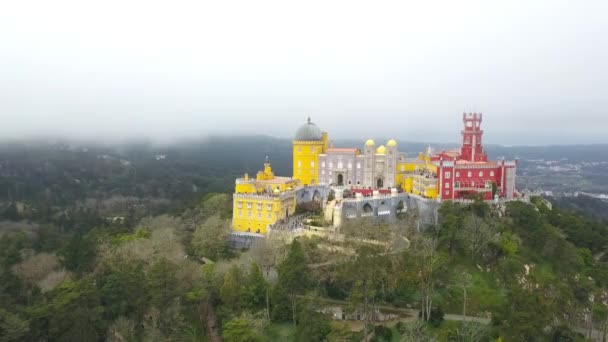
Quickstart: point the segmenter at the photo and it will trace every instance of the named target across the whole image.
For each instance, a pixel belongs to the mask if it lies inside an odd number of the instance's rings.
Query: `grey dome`
[[[300,126],[296,132],[295,139],[297,141],[322,141],[323,137],[322,133],[318,126],[311,122],[309,117],[308,121],[305,125]]]

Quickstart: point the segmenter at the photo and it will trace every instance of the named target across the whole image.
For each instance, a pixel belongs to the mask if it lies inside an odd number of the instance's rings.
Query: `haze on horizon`
[[[462,111],[483,111],[486,142],[514,145],[531,144],[608,143],[608,43],[607,1],[458,1],[291,2],[279,1],[185,1],[181,2],[125,1],[88,2],[59,0],[50,2],[12,1],[0,5],[0,140],[50,136],[108,140],[145,138],[163,140],[237,134],[290,137],[308,116],[334,139],[388,137],[404,141],[455,142],[459,137]]]

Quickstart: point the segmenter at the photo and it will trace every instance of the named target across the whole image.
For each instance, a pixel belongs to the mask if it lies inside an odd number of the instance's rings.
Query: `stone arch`
[[[337,176],[337,185],[339,186],[343,186],[344,184],[344,178],[343,174],[339,173]]]
[[[382,178],[378,178],[376,182],[377,189],[378,188],[383,188],[384,183]]]
[[[403,200],[400,200],[397,205],[396,209],[396,213],[398,214],[406,211],[406,209],[405,204]]]
[[[322,199],[320,192],[317,190],[315,190],[312,197],[312,201],[315,203],[320,204]]]
[[[373,213],[373,207],[369,204],[371,203],[365,203],[362,208],[363,209],[363,213]]]

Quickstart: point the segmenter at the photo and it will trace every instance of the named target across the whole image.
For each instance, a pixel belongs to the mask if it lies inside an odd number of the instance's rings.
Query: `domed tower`
[[[318,155],[325,153],[328,147],[328,138],[326,132],[322,132],[318,126],[311,122],[309,117],[306,123],[299,127],[295,135],[293,142],[293,178],[299,180],[302,185],[315,185],[319,183],[318,171],[319,167],[318,162]]]
[[[366,187],[371,187],[373,183],[374,175],[375,156],[376,150],[375,143],[373,139],[368,139],[365,144],[364,149],[364,174],[363,185]]]
[[[386,174],[385,179],[386,181],[385,186],[390,187],[395,187],[397,182],[396,180],[397,174],[397,157],[398,153],[397,146],[397,142],[391,138],[386,145],[387,154],[386,152]]]

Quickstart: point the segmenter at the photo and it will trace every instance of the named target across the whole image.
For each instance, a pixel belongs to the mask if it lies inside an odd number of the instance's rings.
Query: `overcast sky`
[[[486,142],[507,144],[608,143],[608,1],[370,1],[178,1],[3,1],[0,10],[0,137],[58,136],[117,139],[145,137],[159,139],[205,136],[209,134],[263,134],[289,138],[308,115],[334,138],[392,137],[401,140],[458,141],[462,111],[483,111]]]

